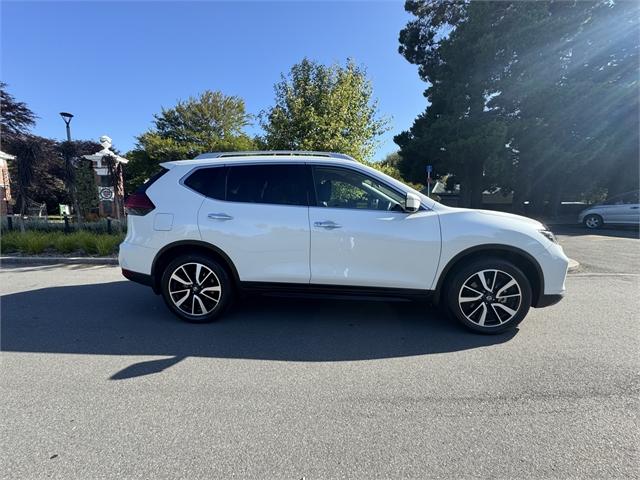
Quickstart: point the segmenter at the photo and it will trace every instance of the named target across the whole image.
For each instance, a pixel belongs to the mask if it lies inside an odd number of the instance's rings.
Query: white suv
[[[124,277],[151,286],[178,317],[191,322],[208,322],[220,316],[238,291],[283,292],[429,299],[442,306],[466,326],[482,333],[497,333],[517,325],[532,307],[544,307],[558,302],[564,294],[568,259],[550,231],[538,221],[506,213],[445,207],[396,180],[345,155],[320,152],[271,152],[204,153],[195,159],[163,163],[161,171],[127,199],[128,233],[120,248],[119,260]]]

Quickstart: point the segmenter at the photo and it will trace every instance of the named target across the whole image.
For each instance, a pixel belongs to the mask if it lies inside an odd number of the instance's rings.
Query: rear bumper
[[[129,270],[122,268],[122,275],[129,280],[133,281],[140,284],[153,287],[154,285],[153,276]]]
[[[564,296],[564,292],[560,294],[545,294],[540,296],[537,302],[532,306],[535,308],[541,308],[549,306],[556,304],[562,300]]]
[[[119,264],[122,269],[149,275],[151,274],[153,260],[157,252],[156,250],[125,241],[120,244],[119,251]]]

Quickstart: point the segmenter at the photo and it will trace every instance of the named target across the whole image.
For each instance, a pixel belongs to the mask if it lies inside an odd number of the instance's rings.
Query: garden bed
[[[108,234],[79,231],[67,234],[60,232],[27,231],[23,232],[16,231],[8,232],[4,231],[0,237],[0,251],[4,254],[55,256],[110,256],[117,255],[120,242],[124,239],[124,234]]]

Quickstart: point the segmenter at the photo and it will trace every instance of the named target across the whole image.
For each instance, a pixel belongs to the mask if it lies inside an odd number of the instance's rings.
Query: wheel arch
[[[451,259],[446,265],[442,271],[438,279],[435,290],[436,292],[435,299],[440,303],[445,292],[447,283],[453,276],[457,269],[474,260],[489,256],[493,256],[510,261],[519,268],[521,269],[527,278],[531,279],[532,299],[532,306],[536,307],[544,293],[544,276],[541,268],[539,264],[532,255],[523,250],[513,246],[498,244],[486,244],[471,247],[460,252]]]
[[[153,260],[151,269],[152,287],[155,293],[160,293],[160,281],[164,267],[174,258],[179,255],[186,254],[201,254],[216,259],[227,272],[235,284],[239,285],[239,276],[236,268],[233,262],[225,252],[219,248],[211,244],[202,241],[194,240],[185,240],[171,243],[160,249]]]

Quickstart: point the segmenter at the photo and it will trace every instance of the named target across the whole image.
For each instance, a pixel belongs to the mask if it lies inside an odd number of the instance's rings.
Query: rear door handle
[[[337,229],[342,227],[342,226],[332,221],[318,221],[313,223],[316,228],[323,228],[329,230]]]
[[[629,208],[633,209],[639,209],[640,207],[638,206],[633,206]]]
[[[207,215],[209,219],[216,220],[220,220],[224,221],[233,219],[233,217],[227,214],[223,213],[210,213]]]

